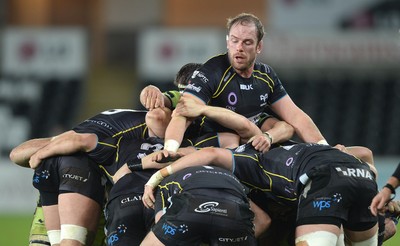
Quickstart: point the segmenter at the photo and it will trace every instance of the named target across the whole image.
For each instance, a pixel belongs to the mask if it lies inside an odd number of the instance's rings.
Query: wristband
[[[390,200],[392,200],[396,197],[396,193],[395,189],[391,184],[387,183],[384,187],[385,189],[385,187],[389,189],[391,191],[391,195]]]
[[[329,145],[327,141],[324,139],[323,139],[319,141],[318,140],[317,144],[324,145]]]
[[[179,142],[173,139],[169,139],[167,140],[166,140],[164,144],[164,148],[165,150],[173,152],[177,152],[178,149],[180,145]]]
[[[141,162],[139,163],[135,163],[134,161],[130,160],[127,162],[127,166],[130,170],[130,171],[134,172],[135,171],[139,171],[143,170],[143,167]]]
[[[271,135],[269,134],[271,133],[266,132],[262,133],[269,139],[271,146],[273,142],[273,139]]]
[[[152,175],[148,181],[145,185],[149,186],[154,189],[164,178],[161,174],[160,170],[158,171]]]
[[[388,188],[390,190],[392,194],[396,194],[395,188],[390,184],[388,182],[384,187]]]

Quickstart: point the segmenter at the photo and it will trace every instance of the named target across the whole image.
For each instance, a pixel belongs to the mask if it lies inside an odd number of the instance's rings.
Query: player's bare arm
[[[187,128],[191,123],[191,119],[187,117],[180,115],[177,110],[174,110],[172,114],[172,118],[166,130],[165,135],[165,142],[164,149],[171,151],[176,152],[180,145],[183,139],[184,134]],[[190,94],[186,93],[184,93],[182,97],[180,99],[181,101],[183,96],[196,99],[193,99],[202,102],[194,96]],[[180,103],[180,101],[177,105],[178,108]]]
[[[29,168],[29,161],[32,155],[45,146],[50,142],[51,138],[39,138],[37,139],[32,139],[25,142],[12,149],[9,156],[10,160],[16,164],[22,167],[26,167]]]
[[[78,152],[88,152],[92,150],[96,147],[97,143],[97,135],[90,133],[77,133],[71,130],[52,138],[49,144],[45,146],[32,155],[29,162],[31,168],[36,168],[40,164],[43,159],[53,156],[58,155],[67,155],[72,154]]]
[[[287,95],[282,98],[276,102],[271,105],[271,109],[283,120],[289,124],[294,127],[296,134],[305,142],[316,143],[320,143],[327,144],[325,139],[311,118],[293,102],[289,95]]]

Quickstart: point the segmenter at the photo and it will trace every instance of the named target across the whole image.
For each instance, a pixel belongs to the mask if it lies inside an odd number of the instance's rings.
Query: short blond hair
[[[265,33],[263,24],[262,23],[257,16],[254,15],[250,13],[242,13],[232,18],[228,18],[227,25],[228,33],[228,35],[230,31],[232,27],[232,26],[238,23],[243,24],[254,23],[256,27],[257,33],[257,42],[260,42],[263,38]]]

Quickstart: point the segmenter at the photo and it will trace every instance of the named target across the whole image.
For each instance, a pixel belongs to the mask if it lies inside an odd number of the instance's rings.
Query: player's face
[[[228,53],[231,64],[236,71],[241,75],[245,77],[250,76],[253,70],[254,63],[257,55],[261,50],[262,42],[257,43],[257,34],[256,27],[253,23],[245,25],[239,23],[233,26],[232,25],[227,41],[227,45]]]

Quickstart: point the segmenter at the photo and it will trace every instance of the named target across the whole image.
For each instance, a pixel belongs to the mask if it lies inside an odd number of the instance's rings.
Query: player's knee
[[[89,241],[88,232],[87,228],[80,226],[69,224],[65,224],[61,225],[61,233],[60,240],[72,240],[79,241],[81,244],[86,245],[87,245]]]
[[[378,234],[375,234],[374,236],[368,239],[362,241],[356,242],[351,241],[351,245],[354,246],[365,246],[378,245]]]
[[[390,218],[386,218],[384,228],[385,228],[384,233],[384,241],[392,237],[396,234],[397,230],[395,222]]]
[[[59,230],[48,230],[47,233],[49,241],[52,246],[55,245],[59,245],[61,241],[61,231]]]
[[[337,235],[333,233],[325,231],[317,231],[315,232],[309,233],[296,238],[295,242],[296,246],[318,246],[322,245],[329,246],[336,246],[338,239]]]

